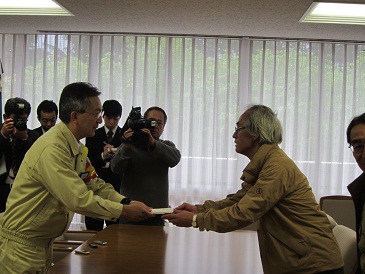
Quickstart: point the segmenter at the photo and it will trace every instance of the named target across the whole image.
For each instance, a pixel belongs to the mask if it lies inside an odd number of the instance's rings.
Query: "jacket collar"
[[[250,180],[256,181],[257,178],[260,172],[268,157],[273,153],[279,150],[281,150],[277,144],[263,144],[258,150],[249,163],[245,168],[241,177],[241,180],[251,184]],[[246,180],[251,177],[248,181]]]
[[[363,172],[360,176],[355,179],[352,183],[347,186],[349,187],[347,187],[350,193],[353,197],[365,192],[365,172]]]
[[[55,127],[59,128],[59,129],[65,137],[73,155],[75,156],[79,154],[83,153],[83,151],[84,145],[75,138],[75,137],[64,122],[59,122]]]

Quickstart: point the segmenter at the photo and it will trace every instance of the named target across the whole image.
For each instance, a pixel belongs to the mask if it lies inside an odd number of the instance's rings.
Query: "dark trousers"
[[[94,218],[86,216],[85,217],[85,222],[87,230],[94,230],[101,231],[104,227],[104,220]],[[117,224],[119,223],[119,219],[114,222],[115,221],[109,221],[105,220],[106,226],[110,225],[111,224]]]
[[[9,195],[11,189],[9,184],[1,183],[0,184],[0,212],[4,212],[5,211],[7,199]]]
[[[163,226],[165,225],[165,221],[162,217],[161,219],[161,215],[155,215],[157,216],[141,221],[137,222],[133,222],[129,221],[126,219],[122,217],[120,219],[120,224],[125,224],[142,225],[159,226]]]

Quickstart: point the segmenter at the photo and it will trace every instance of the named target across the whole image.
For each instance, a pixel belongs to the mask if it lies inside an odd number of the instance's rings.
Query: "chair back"
[[[320,208],[333,218],[338,224],[343,225],[356,231],[355,213],[355,209],[353,201],[351,196],[332,195],[330,196],[324,196],[320,198]]]
[[[352,272],[354,268],[357,264],[357,249],[356,232],[353,230],[345,226],[341,225],[338,225],[333,228],[333,232],[336,239],[340,248],[342,257],[344,262],[344,273],[347,274],[353,273]]]

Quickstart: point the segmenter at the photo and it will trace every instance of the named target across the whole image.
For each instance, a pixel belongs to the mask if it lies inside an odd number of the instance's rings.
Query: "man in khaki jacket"
[[[251,160],[241,175],[242,189],[220,201],[206,201],[201,205],[193,205],[185,203],[175,209],[175,214],[168,214],[163,216],[176,225],[186,227],[194,226],[204,231],[228,232],[242,228],[254,222],[259,220],[258,236],[264,273],[290,273],[301,274],[316,273],[337,274],[343,273],[343,263],[340,250],[332,232],[326,214],[320,210],[310,187],[307,179],[290,158],[277,146],[282,140],[282,130],[281,125],[275,114],[270,108],[260,105],[254,105],[241,115],[233,136],[235,140],[237,152],[246,156]]]
[[[102,112],[98,89],[87,83],[80,82],[67,85],[63,90],[59,101],[60,118],[61,122],[52,128],[34,143],[26,155],[21,165],[9,196],[6,206],[6,210],[0,222],[0,273],[46,273],[52,262],[52,256],[51,247],[53,240],[67,230],[73,216],[73,212],[97,218],[115,221],[121,216],[134,221],[138,221],[154,216],[148,207],[141,202],[131,201],[114,190],[113,186],[98,178],[96,173],[87,156],[87,148],[81,143],[80,139],[93,136],[98,126],[101,122]]]

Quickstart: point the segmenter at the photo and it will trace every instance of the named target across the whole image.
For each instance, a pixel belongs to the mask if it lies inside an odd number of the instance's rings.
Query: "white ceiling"
[[[120,33],[203,35],[211,36],[221,35],[226,36],[245,36],[287,38],[322,39],[360,41],[365,41],[365,25],[347,25],[304,23],[298,22],[313,1],[308,0],[163,0],[58,0],[56,1],[76,16],[69,17],[29,16],[0,16],[0,33],[17,33],[21,34],[28,33],[35,34],[41,31],[57,32]],[[351,2],[365,3],[365,0],[352,0]]]

